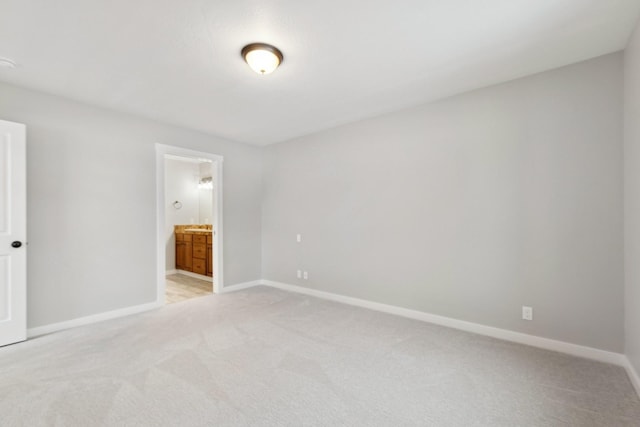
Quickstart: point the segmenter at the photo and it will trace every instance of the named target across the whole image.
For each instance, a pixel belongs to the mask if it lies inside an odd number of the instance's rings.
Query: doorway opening
[[[157,180],[158,264],[158,291],[157,298],[159,304],[170,304],[220,292],[222,286],[222,157],[218,155],[157,144],[156,149]]]

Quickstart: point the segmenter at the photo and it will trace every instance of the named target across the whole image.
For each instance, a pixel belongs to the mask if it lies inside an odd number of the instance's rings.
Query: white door
[[[0,120],[0,346],[26,340],[26,130],[24,125]]]

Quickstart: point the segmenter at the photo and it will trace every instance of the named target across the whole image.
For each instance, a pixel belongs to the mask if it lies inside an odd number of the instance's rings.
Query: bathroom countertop
[[[199,225],[192,224],[188,225],[174,225],[174,233],[195,234],[212,234],[212,225],[204,224],[206,225]]]

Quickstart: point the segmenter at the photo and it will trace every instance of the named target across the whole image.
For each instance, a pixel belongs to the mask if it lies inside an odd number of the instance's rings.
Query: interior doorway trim
[[[156,183],[157,243],[157,304],[164,304],[165,292],[165,276],[166,272],[165,243],[165,155],[173,155],[183,157],[210,160],[217,163],[216,179],[216,190],[214,196],[216,200],[216,210],[215,219],[212,225],[214,230],[213,239],[214,254],[213,259],[214,272],[213,279],[213,293],[220,293],[224,290],[223,269],[223,156],[210,153],[156,143]]]

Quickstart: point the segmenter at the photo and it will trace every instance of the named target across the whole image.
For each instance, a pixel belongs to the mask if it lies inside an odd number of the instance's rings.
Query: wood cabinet
[[[206,247],[206,235],[194,235],[193,238],[193,272],[198,274],[205,275],[206,273],[206,256],[207,252]]]
[[[207,236],[206,257],[206,275],[212,277],[213,275],[213,261],[212,240],[212,236],[211,234]]]
[[[181,270],[188,271],[192,271],[193,267],[192,235],[188,234],[181,234],[176,234],[176,246],[175,250],[176,254],[176,268]]]
[[[175,238],[176,246],[175,250],[176,256],[176,269],[195,273],[212,277],[213,273],[212,248],[212,234],[207,234],[181,233],[175,232]]]

